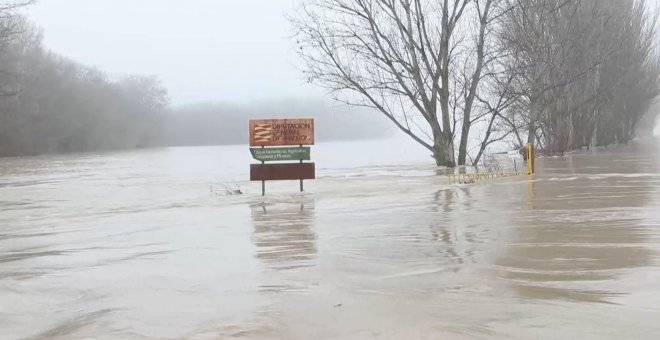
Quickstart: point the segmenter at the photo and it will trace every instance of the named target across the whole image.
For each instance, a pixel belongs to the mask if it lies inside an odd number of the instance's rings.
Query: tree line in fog
[[[642,0],[304,0],[299,11],[290,17],[300,57],[305,61],[305,74],[310,82],[318,84],[331,91],[337,100],[351,105],[373,107],[433,155],[437,164],[449,166],[479,163],[483,155],[496,149],[519,148],[528,142],[548,153],[562,153],[569,150],[629,142],[642,121],[653,122],[655,112],[648,113],[659,90],[660,60],[657,48],[657,11]]]
[[[167,106],[167,92],[157,79],[152,77],[130,76],[113,81],[97,69],[85,66],[53,53],[44,47],[41,32],[17,12],[30,2],[1,1],[0,6],[0,156],[26,155],[134,148],[153,145],[159,139],[157,134],[162,112]]]
[[[654,125],[656,110],[649,110],[659,92],[660,60],[657,47],[657,12],[643,0],[303,0],[300,12],[291,16],[296,46],[303,63],[307,80],[327,88],[344,106],[331,107],[319,100],[262,102],[250,105],[204,104],[170,109],[167,91],[156,77],[129,76],[118,79],[49,51],[43,44],[42,33],[20,15],[20,9],[32,2],[0,0],[0,156],[124,149],[159,146],[245,143],[247,118],[310,116],[324,121],[318,128],[320,140],[388,135],[389,129],[384,122],[408,135],[431,153],[439,165],[479,164],[484,154],[534,143],[541,150],[553,154],[581,148],[627,143],[641,127]],[[371,112],[378,111],[385,117],[380,121],[368,118]]]
[[[548,0],[525,0],[529,5],[516,7],[507,15],[502,36],[502,44],[513,53],[504,65],[508,72],[504,79],[513,78],[510,88],[511,96],[519,96],[503,114],[511,123],[508,127],[519,141],[525,133],[529,142],[537,141],[542,148],[553,153],[593,146],[602,146],[628,142],[634,137],[637,126],[647,112],[659,92],[660,60],[657,48],[657,11],[642,0],[606,0],[556,1],[548,7]]]

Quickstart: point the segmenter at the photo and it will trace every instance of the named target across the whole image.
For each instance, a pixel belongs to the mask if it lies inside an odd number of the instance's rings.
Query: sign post
[[[303,192],[304,190],[303,183],[303,179],[300,179],[300,192]],[[301,164],[303,164],[303,160],[301,158],[300,163]],[[301,148],[304,146],[300,145]]]
[[[265,196],[265,182],[269,180],[291,180],[298,179],[300,183],[300,192],[304,191],[303,180],[308,179],[315,179],[315,163],[304,163],[311,159],[311,148],[305,146],[314,145],[315,141],[314,124],[314,119],[270,119],[268,120],[250,120],[249,129],[251,153],[254,159],[261,162],[261,164],[252,164],[250,171],[250,181],[262,181],[262,196]],[[300,161],[296,163],[265,164],[267,162],[281,162],[283,161]]]
[[[261,181],[262,187],[262,196],[265,196],[265,180],[263,180]],[[262,160],[261,165],[265,164],[265,161]],[[264,149],[264,146],[261,146],[261,149]]]

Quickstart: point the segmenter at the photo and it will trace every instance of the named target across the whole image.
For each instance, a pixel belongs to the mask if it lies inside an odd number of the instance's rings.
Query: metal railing
[[[448,174],[447,176],[450,184],[472,184],[480,181],[497,178],[520,176],[532,176],[535,172],[535,151],[533,145],[529,144],[524,147],[520,150],[524,149],[524,155],[527,165],[527,171],[497,172],[486,172],[468,173]]]

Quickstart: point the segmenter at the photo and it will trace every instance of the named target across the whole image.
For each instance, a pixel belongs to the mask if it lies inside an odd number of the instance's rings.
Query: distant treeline
[[[98,70],[67,59],[48,50],[42,43],[42,34],[15,12],[20,7],[0,6],[0,156],[11,156],[127,149],[163,146],[228,144],[247,143],[247,122],[250,117],[294,117],[307,116],[319,119],[318,140],[362,138],[384,136],[391,131],[379,116],[375,117],[359,109],[336,109],[325,105],[323,100],[286,100],[243,106],[224,104],[205,104],[173,109],[169,108],[167,91],[155,77],[130,76],[114,80]],[[365,131],[366,124],[370,126],[369,131]]]
[[[315,118],[316,139],[320,141],[339,140],[350,140],[385,137],[391,135],[394,130],[382,117],[367,109],[353,108],[342,105],[332,106],[322,99],[283,99],[281,100],[265,101],[243,106],[219,103],[200,104],[177,108],[169,112],[164,120],[162,139],[163,145],[180,146],[230,144],[248,143],[248,119],[271,118]]]
[[[132,148],[148,146],[158,140],[158,131],[162,118],[162,111],[167,107],[167,92],[155,78],[133,76],[114,81],[94,68],[87,67],[52,53],[43,46],[41,33],[22,18],[14,13],[12,7],[2,7],[0,15],[0,156],[30,155],[48,153],[59,153]]]
[[[530,142],[536,141],[546,152],[557,153],[587,147],[626,143],[634,138],[637,132],[646,130],[641,124],[649,124],[652,131],[658,110],[650,110],[660,91],[660,51],[658,47],[658,9],[648,0],[618,0],[614,1],[592,0],[571,1],[555,0],[525,0],[526,6],[513,7],[506,17],[500,42],[512,53],[508,61],[508,71],[503,79],[513,79],[506,90],[517,99],[503,113],[517,139],[526,134]]]

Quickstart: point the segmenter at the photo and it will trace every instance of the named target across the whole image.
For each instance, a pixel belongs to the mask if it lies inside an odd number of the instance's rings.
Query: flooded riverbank
[[[0,165],[0,339],[74,338],[127,339],[181,338],[384,339],[439,338],[653,338],[660,333],[660,163],[656,143],[644,144],[538,160],[537,176],[498,179],[468,186],[452,185],[421,154],[406,155],[406,165],[388,165],[396,155],[364,155],[365,145],[347,143],[327,149],[353,150],[359,166],[318,149],[319,179],[306,185],[307,193],[296,193],[296,182],[269,183],[269,196],[261,199],[259,185],[246,183],[249,154],[245,147],[183,148],[112,154],[3,159]],[[245,196],[218,196],[208,186],[237,182],[246,192]]]

